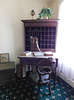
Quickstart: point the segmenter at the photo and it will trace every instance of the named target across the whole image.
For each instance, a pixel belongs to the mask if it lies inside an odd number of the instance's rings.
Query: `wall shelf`
[[[44,19],[46,20],[40,19],[42,20],[21,20],[24,24],[24,30],[25,34],[24,32],[25,36],[25,43],[24,48],[25,46],[25,51],[30,51],[31,49],[30,38],[31,36],[39,38],[38,39],[38,43],[39,47],[41,50],[42,51],[51,51],[55,52],[56,48],[56,44],[57,30],[58,19]]]

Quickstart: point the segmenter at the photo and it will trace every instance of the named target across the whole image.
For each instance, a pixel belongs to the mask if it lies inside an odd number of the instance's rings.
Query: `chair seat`
[[[39,76],[38,72],[31,72],[30,77],[34,83],[35,82],[37,85],[39,81]],[[49,74],[45,75],[41,75],[41,79],[40,84],[44,84],[44,85],[48,83],[49,83]]]

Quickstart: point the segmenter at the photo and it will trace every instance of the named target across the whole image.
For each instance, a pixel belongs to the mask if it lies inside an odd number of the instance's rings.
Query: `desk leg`
[[[26,74],[27,78],[29,76],[30,72],[30,65],[28,65],[28,70]]]
[[[58,66],[58,59],[56,59],[56,63],[54,71],[54,76],[55,74],[54,79],[54,89],[56,84],[57,78],[57,74],[56,69]]]
[[[57,76],[56,71],[56,67],[54,70],[54,89],[56,85]]]
[[[21,72],[21,85],[23,82],[23,64],[20,64]]]

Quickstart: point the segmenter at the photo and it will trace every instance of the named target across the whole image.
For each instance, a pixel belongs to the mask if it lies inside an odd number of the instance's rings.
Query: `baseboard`
[[[0,82],[0,86],[5,85],[16,82],[16,79],[10,79],[12,80],[7,80]]]
[[[72,79],[66,78],[64,74],[60,72],[57,72],[57,75],[61,78],[71,86],[74,88],[74,81],[70,80]]]

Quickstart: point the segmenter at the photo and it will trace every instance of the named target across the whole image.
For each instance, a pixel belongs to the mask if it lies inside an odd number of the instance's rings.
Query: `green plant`
[[[53,12],[51,8],[42,8],[40,13],[39,14],[39,18],[40,20],[42,16],[47,16],[48,18],[49,20],[49,18]]]

